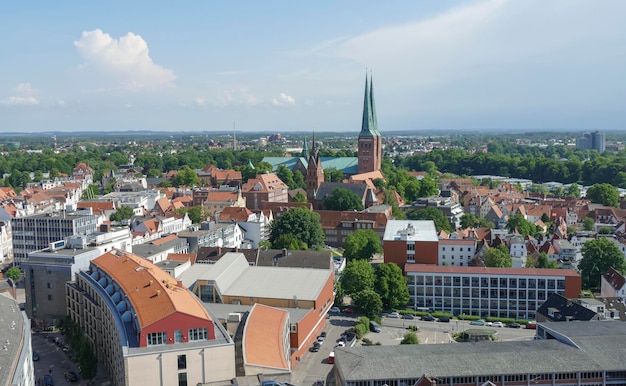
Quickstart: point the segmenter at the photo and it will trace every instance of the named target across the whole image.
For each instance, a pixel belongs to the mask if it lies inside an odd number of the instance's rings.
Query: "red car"
[[[343,313],[346,314],[355,314],[355,310],[350,308],[347,308],[343,310]]]

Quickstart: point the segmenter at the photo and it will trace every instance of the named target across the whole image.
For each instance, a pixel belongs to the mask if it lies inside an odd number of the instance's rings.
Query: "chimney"
[[[150,280],[148,284],[150,287],[153,283],[153,280]]]
[[[176,286],[180,288],[183,288],[183,284],[181,280],[177,280]]]
[[[284,248],[282,250],[282,256],[285,257],[287,256],[287,250],[288,249]]]
[[[156,292],[156,296],[160,296],[161,292],[162,291],[158,290]]]

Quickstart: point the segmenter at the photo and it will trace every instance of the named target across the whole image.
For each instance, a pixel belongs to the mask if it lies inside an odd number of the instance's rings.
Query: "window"
[[[50,289],[51,289],[51,284],[49,281],[47,284],[47,288]]]
[[[175,339],[175,343],[182,343],[182,331],[180,330],[176,330],[174,331]]]
[[[187,373],[185,372],[181,373],[178,373],[178,385],[181,386],[187,386]]]
[[[178,369],[180,370],[182,369],[186,369],[186,355],[178,355],[177,358]]]
[[[203,328],[189,329],[189,341],[206,340],[207,340],[208,332],[207,327]]]
[[[167,342],[167,333],[165,332],[158,332],[154,333],[150,333],[147,335],[147,339],[148,345],[157,345],[166,344]]]
[[[48,295],[48,300],[50,301],[54,300],[53,299],[52,295]]]

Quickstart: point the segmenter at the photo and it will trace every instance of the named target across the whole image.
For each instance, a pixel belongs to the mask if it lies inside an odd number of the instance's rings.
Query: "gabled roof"
[[[597,314],[593,311],[582,305],[569,300],[565,297],[557,293],[552,293],[538,309],[536,313],[545,317],[549,321],[559,322],[574,321],[588,321],[593,319]]]
[[[147,327],[169,315],[180,313],[209,321],[210,317],[198,299],[186,288],[179,287],[177,281],[167,273],[150,262],[134,254],[118,250],[114,250],[92,260],[92,264],[108,274],[122,289],[131,303],[136,314],[140,329]]]
[[[621,290],[624,286],[625,283],[626,285],[626,278],[613,268],[611,267],[603,276],[603,278],[610,284],[613,289],[617,290]]]
[[[173,203],[177,202],[184,203],[189,203],[193,202],[193,198],[190,196],[178,196],[172,200]]]
[[[222,222],[229,221],[240,222],[244,222],[248,220],[249,216],[255,213],[244,207],[227,207],[222,210],[216,220]]]
[[[211,176],[218,181],[232,180],[236,180],[241,181],[242,179],[242,172],[229,169],[227,170],[216,170],[212,171]]]
[[[207,197],[205,201],[210,202],[236,202],[239,197],[238,192],[230,191],[212,190],[207,191]]]
[[[113,201],[81,201],[77,203],[77,208],[92,208],[93,215],[98,215],[103,214],[107,211],[111,211],[115,210],[115,206]]]
[[[259,174],[254,178],[249,179],[242,187],[242,192],[266,192],[264,193],[283,190],[287,191],[288,187],[276,174],[272,173],[265,174]]]
[[[179,240],[178,236],[174,234],[169,234],[171,235],[164,236],[158,239],[152,241],[152,244],[155,245],[159,246],[173,241]]]

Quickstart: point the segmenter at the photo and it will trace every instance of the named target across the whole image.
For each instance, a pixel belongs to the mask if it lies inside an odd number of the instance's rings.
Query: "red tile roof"
[[[253,307],[248,316],[244,332],[244,345],[243,352],[245,356],[244,361],[247,365],[259,366],[276,369],[289,369],[289,367],[285,353],[284,341],[285,327],[288,317],[288,311],[256,303]]]
[[[212,320],[200,302],[190,291],[177,285],[177,280],[149,261],[131,253],[117,250],[103,254],[91,262],[108,274],[123,290],[130,301],[137,316],[140,328],[142,329],[168,316],[177,312],[206,320]]]

